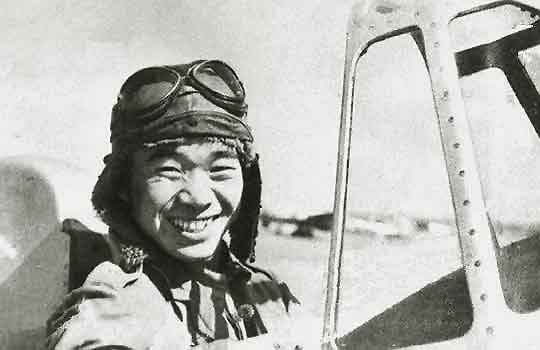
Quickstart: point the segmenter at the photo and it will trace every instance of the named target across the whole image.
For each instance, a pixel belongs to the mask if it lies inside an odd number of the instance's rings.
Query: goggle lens
[[[143,112],[149,109],[152,109],[166,101],[169,97],[176,89],[179,83],[180,75],[176,72],[170,69],[163,67],[149,67],[141,70],[135,73],[127,79],[121,88],[118,101],[122,109],[128,112]]]
[[[245,91],[240,81],[234,71],[227,65],[220,61],[206,61],[195,66],[189,71],[188,76],[193,80],[192,82],[198,90],[204,90],[225,100],[241,102],[245,99]]]

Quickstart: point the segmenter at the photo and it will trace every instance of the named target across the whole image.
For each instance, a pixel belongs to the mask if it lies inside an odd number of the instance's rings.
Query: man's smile
[[[189,233],[199,233],[205,230],[208,225],[213,221],[219,217],[219,215],[215,215],[211,216],[206,217],[189,219],[177,217],[168,217],[167,219],[170,224],[179,231]]]
[[[134,154],[133,167],[134,172],[130,185],[130,202],[134,204],[132,215],[143,232],[155,241],[166,252],[174,257],[187,262],[207,259],[213,255],[220,241],[227,232],[230,222],[240,203],[243,189],[242,167],[235,151],[231,151],[228,145],[220,142],[210,142],[205,138],[200,139],[196,138],[189,142],[183,143],[169,143],[139,150]],[[187,176],[178,176],[179,172]]]

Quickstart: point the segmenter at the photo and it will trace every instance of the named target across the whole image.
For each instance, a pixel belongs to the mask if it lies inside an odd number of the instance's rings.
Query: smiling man
[[[135,221],[143,231],[154,239],[161,249],[172,256],[187,262],[205,261],[211,258],[239,205],[243,186],[241,166],[233,145],[217,140],[211,141],[206,137],[190,138],[181,144],[168,144],[164,146],[139,150],[133,156],[132,174],[129,197]]]
[[[244,89],[235,72],[225,63],[214,60],[193,62],[188,64],[145,68],[131,75],[123,85],[112,113],[111,130],[112,151],[105,159],[105,167],[95,186],[92,201],[99,215],[110,228],[107,237],[110,259],[100,264],[87,276],[83,285],[73,290],[48,321],[48,349],[168,349],[209,348],[252,349],[299,348],[296,319],[290,318],[299,303],[285,285],[268,272],[252,266],[260,203],[261,184],[257,156],[252,148],[253,137],[246,123],[247,108]]]

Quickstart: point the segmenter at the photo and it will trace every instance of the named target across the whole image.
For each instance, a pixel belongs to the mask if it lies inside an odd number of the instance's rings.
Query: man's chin
[[[192,246],[178,248],[171,254],[175,258],[185,262],[190,263],[204,262],[212,258],[216,249],[217,244],[213,247],[206,247],[204,243],[202,244],[196,244]]]
[[[215,221],[202,232],[195,234],[180,232],[166,231],[169,237],[173,236],[172,238],[161,242],[162,248],[175,258],[185,262],[195,262],[204,261],[212,258],[225,232],[225,223],[222,221],[227,218],[220,218]]]

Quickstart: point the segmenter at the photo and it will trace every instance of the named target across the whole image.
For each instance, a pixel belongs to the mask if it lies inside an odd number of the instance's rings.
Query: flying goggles
[[[252,141],[252,135],[245,121],[247,110],[244,87],[233,69],[224,62],[217,60],[205,60],[186,65],[149,67],[137,71],[126,80],[120,90],[117,103],[113,109],[113,116],[111,126],[111,140],[138,138],[147,141],[172,138],[189,134],[231,137]]]

